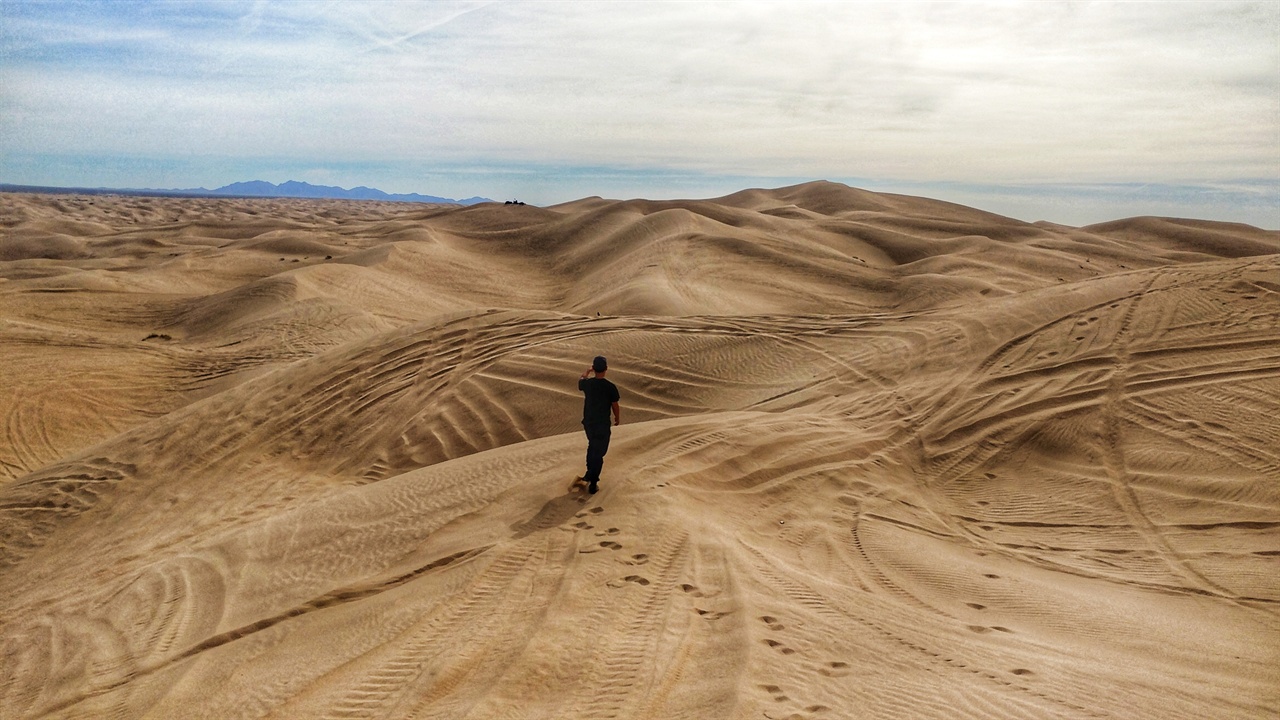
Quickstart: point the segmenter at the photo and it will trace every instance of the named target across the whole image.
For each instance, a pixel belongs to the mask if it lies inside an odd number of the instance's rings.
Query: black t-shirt
[[[604,378],[584,378],[579,380],[579,388],[585,395],[582,421],[584,425],[611,425],[611,405],[620,400],[620,395],[616,385]]]

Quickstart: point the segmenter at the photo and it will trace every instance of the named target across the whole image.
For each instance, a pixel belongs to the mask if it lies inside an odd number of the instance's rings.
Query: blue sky
[[[932,196],[1018,217],[1078,224],[1147,213],[1232,220],[1280,229],[1280,3],[1190,2],[881,3],[619,2],[34,2],[0,0],[0,182],[91,187],[215,187],[239,180],[290,180],[457,197],[478,195],[546,204],[587,196],[668,198],[712,197],[739,190],[827,178],[870,189]]]

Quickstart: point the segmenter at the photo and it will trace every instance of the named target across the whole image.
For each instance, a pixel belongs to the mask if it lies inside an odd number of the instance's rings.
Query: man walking
[[[611,436],[610,417],[611,412],[614,426],[620,424],[619,391],[613,383],[605,378],[608,363],[604,357],[596,356],[592,365],[580,378],[577,388],[584,393],[583,425],[588,441],[586,457],[586,474],[580,479],[587,483],[588,492],[593,494],[597,492],[604,457],[607,452]]]

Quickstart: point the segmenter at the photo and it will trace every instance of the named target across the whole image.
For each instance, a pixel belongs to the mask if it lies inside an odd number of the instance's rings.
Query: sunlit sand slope
[[[1280,702],[1280,234],[1240,225],[1142,218],[1083,228],[1025,223],[946,203],[817,183],[696,202],[582,200],[553,208],[490,205],[456,208],[337,202],[0,195],[0,418],[0,717],[118,718],[1275,718]],[[567,491],[585,452],[575,379],[595,354],[607,354],[624,406],[596,496]]]

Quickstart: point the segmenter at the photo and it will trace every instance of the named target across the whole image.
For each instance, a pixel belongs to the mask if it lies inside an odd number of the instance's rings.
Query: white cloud
[[[301,162],[354,161],[573,165],[656,168],[739,176],[878,177],[907,180],[974,182],[1168,182],[1274,178],[1280,163],[1280,5],[1259,3],[509,3],[449,2],[231,3],[112,5],[1,4],[9,29],[0,32],[0,148],[7,152],[191,153],[193,148],[230,157],[289,157]]]

